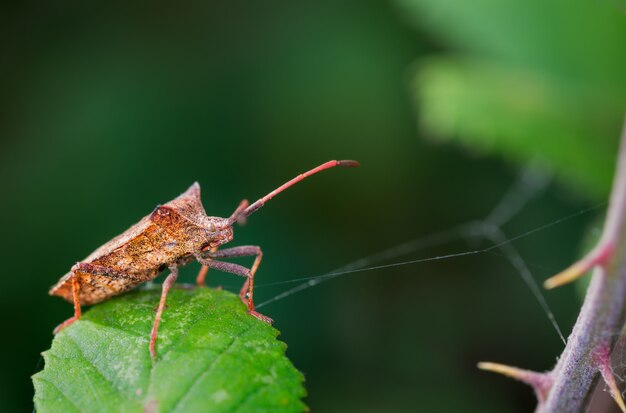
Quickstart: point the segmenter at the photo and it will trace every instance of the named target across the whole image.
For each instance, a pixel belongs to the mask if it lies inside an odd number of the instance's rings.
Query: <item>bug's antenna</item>
[[[337,166],[344,167],[356,167],[360,165],[357,161],[351,160],[331,160],[320,165],[306,172],[301,174],[290,180],[263,197],[259,199],[242,211],[238,217],[230,217],[234,220],[231,224],[241,217],[247,217],[258,210],[260,208],[268,201],[281,192],[306,178],[321,171]]]

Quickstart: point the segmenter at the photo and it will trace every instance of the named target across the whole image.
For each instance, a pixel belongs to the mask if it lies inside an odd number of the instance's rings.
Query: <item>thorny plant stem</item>
[[[608,366],[610,353],[621,332],[626,320],[626,154],[626,124],[624,129],[607,217],[599,247],[612,248],[612,253],[605,265],[596,266],[582,307],[575,325],[564,350],[551,374],[553,383],[545,401],[537,406],[537,412],[584,412],[602,368]]]

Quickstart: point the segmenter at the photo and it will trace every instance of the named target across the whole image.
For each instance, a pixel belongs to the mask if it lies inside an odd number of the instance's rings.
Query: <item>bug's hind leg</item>
[[[196,257],[199,262],[208,267],[246,277],[246,280],[240,292],[240,299],[247,305],[249,314],[261,320],[270,324],[272,323],[272,319],[255,311],[253,298],[254,280],[254,276],[260,264],[263,254],[259,246],[241,246],[214,251],[210,251]],[[244,257],[246,256],[256,256],[256,257],[251,269],[242,266],[237,264],[214,260],[214,258],[225,258]]]
[[[64,328],[68,326],[77,320],[81,317],[81,308],[79,296],[80,288],[80,281],[78,276],[75,272],[72,276],[72,288],[74,308],[74,315],[56,327],[53,332],[55,334],[59,332]]]
[[[170,273],[167,277],[163,283],[162,288],[162,292],[159,304],[157,309],[155,318],[152,329],[149,347],[150,353],[152,359],[156,359],[157,355],[155,347],[156,345],[157,336],[159,323],[165,306],[166,300],[167,295],[171,287],[175,282],[177,278],[178,274],[178,267],[173,266],[168,269],[170,269]]]

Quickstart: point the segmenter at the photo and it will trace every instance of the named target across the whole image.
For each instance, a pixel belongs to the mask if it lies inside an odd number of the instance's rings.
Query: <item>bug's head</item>
[[[206,217],[206,222],[204,226],[206,245],[205,243],[205,248],[211,248],[218,247],[233,240],[233,233],[232,224],[229,224],[227,219],[216,217]]]

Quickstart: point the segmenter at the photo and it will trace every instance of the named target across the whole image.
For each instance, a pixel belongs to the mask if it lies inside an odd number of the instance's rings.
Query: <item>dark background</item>
[[[0,171],[2,231],[1,338],[0,411],[29,411],[32,407],[31,375],[43,366],[38,354],[49,347],[54,326],[72,314],[72,306],[46,292],[71,265],[197,180],[208,215],[228,216],[242,198],[256,199],[298,173],[329,159],[358,159],[362,168],[327,171],[279,196],[236,230],[233,245],[261,245],[265,254],[258,276],[257,302],[271,298],[293,284],[261,288],[261,284],[320,274],[394,245],[485,217],[517,179],[519,168],[497,157],[486,157],[456,144],[434,144],[416,124],[419,109],[409,86],[415,59],[451,49],[444,39],[419,26],[397,4],[377,1],[135,3],[32,2],[3,4],[1,19]],[[530,388],[476,369],[476,361],[492,360],[539,370],[550,369],[563,346],[539,305],[507,259],[498,254],[480,254],[344,276],[266,306],[262,311],[273,318],[295,366],[305,374],[310,408],[318,412],[444,411],[529,412],[535,404]],[[539,282],[563,268],[580,254],[582,237],[597,225],[602,207],[514,242]],[[508,236],[515,236],[601,202],[555,182],[538,195],[504,228]],[[572,286],[545,294],[565,334],[570,332],[581,298]],[[489,245],[459,242],[413,252],[402,260],[460,252]],[[236,287],[242,280],[210,272],[209,283]],[[193,263],[183,273],[183,281],[190,283],[199,267]],[[609,124],[611,130],[619,131],[619,121]]]

